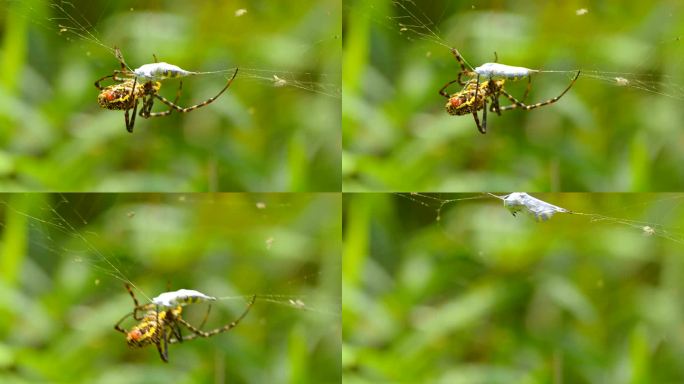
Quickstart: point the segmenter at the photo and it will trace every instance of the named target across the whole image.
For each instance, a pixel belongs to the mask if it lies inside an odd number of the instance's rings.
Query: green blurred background
[[[154,194],[69,194],[63,195],[18,194],[0,196],[0,383],[40,382],[45,383],[327,383],[340,381],[341,327],[340,312],[341,196],[330,194],[265,195],[223,194],[162,195]],[[113,329],[114,324],[134,306],[123,285],[122,277],[133,282],[140,290],[135,293],[141,302],[162,292],[182,288],[195,289],[213,296],[232,298],[215,302],[204,330],[228,324],[242,312],[250,295],[259,295],[250,313],[232,331],[209,338],[170,345],[168,364],[162,362],[155,347],[128,349],[124,336]],[[185,307],[184,318],[198,326],[206,310],[204,303]],[[129,319],[123,324],[128,330],[135,322]]]
[[[98,1],[0,0],[0,186],[1,190],[120,191],[339,191],[341,141],[340,136],[341,4],[338,0],[284,2],[262,1],[160,1],[102,0]],[[127,63],[133,68],[152,61],[153,52],[159,59],[193,71],[209,71],[240,67],[242,71],[227,92],[209,106],[184,115],[176,113],[164,118],[137,119],[134,134],[126,133],[123,112],[99,109],[94,81],[120,67],[110,50],[115,45],[121,48]],[[180,106],[190,106],[215,95],[226,84],[224,75],[205,75],[184,79]],[[164,81],[160,94],[173,100],[178,80]],[[84,26],[78,33],[93,33],[107,48],[73,34],[77,22]],[[311,91],[290,86],[275,88],[273,74],[293,85],[296,80]],[[75,22],[50,5],[60,4]],[[234,15],[239,8],[248,11],[240,17]],[[158,102],[154,111],[167,109]]]
[[[344,191],[477,191],[518,189],[545,191],[680,191],[684,185],[683,115],[684,85],[684,42],[683,3],[679,1],[605,1],[588,3],[584,1],[549,2],[527,1],[422,1],[396,0],[418,16],[435,23],[430,26],[448,46],[457,47],[473,67],[493,60],[495,50],[501,63],[542,69],[587,71],[558,103],[531,111],[509,111],[500,116],[489,114],[487,135],[479,134],[472,116],[450,116],[444,111],[445,100],[437,91],[461,70],[447,48],[413,34],[415,21],[399,19],[409,25],[404,32],[393,18],[407,15],[390,0],[368,1],[348,0],[344,6],[343,147]],[[529,103],[555,98],[570,82],[571,74],[547,73],[533,76]],[[614,78],[619,76],[630,79],[635,86],[651,87],[667,96],[631,87],[618,87]],[[506,89],[515,96],[522,97],[525,83],[507,83]],[[591,78],[589,71],[617,71],[603,74],[603,79]],[[585,7],[588,13],[579,16],[576,12]]]
[[[641,194],[534,194],[538,198],[567,209],[647,222],[633,227],[610,220],[593,222],[586,216],[559,214],[540,224],[524,214],[514,218],[499,200],[489,197],[445,203],[438,222],[436,210],[445,199],[479,197],[471,195],[429,195],[351,194],[344,196],[343,311],[343,370],[346,383],[404,382],[479,383],[684,383],[684,329],[684,259],[681,252],[684,245],[684,196]],[[647,237],[640,228],[649,224],[657,233]]]

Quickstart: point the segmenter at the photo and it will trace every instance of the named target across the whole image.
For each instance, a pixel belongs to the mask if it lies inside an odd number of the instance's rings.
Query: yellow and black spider
[[[504,111],[520,108],[524,110],[529,110],[555,103],[572,87],[579,76],[579,70],[565,90],[559,95],[551,99],[530,105],[523,104],[531,87],[531,79],[530,74],[536,71],[521,67],[514,67],[496,63],[488,63],[474,70],[469,70],[459,52],[454,47],[451,51],[461,68],[456,79],[447,83],[439,90],[439,94],[448,99],[445,107],[447,112],[452,115],[460,115],[473,114],[478,130],[485,135],[487,124],[487,102],[490,102],[489,112],[495,112],[499,115]],[[516,79],[527,76],[528,81],[526,90],[521,102],[504,90],[505,79]],[[463,87],[461,91],[450,95],[446,92],[446,88],[457,82]],[[503,107],[499,106],[499,98],[502,94],[513,104]],[[478,116],[478,110],[483,110],[483,120],[481,125]],[[462,80],[462,75],[478,77],[466,81]],[[480,75],[485,76],[487,80],[480,81]]]
[[[150,345],[155,345],[162,360],[168,363],[168,344],[177,343],[201,337],[207,338],[233,329],[249,312],[256,299],[256,295],[252,296],[245,309],[241,315],[230,323],[210,331],[201,331],[202,327],[206,321],[211,307],[209,307],[200,326],[196,328],[182,318],[182,306],[163,308],[151,303],[140,305],[129,284],[124,284],[135,304],[133,311],[127,314],[115,324],[114,329],[126,335],[126,340],[129,347],[141,348]],[[121,323],[130,316],[140,322],[128,330],[121,327]],[[193,333],[185,337],[182,336],[180,324]],[[139,316],[139,312],[144,312],[144,316]]]
[[[103,108],[114,110],[125,110],[126,130],[132,134],[139,100],[142,100],[142,106],[139,115],[144,118],[167,116],[174,110],[183,113],[189,112],[208,105],[220,96],[231,84],[238,72],[237,68],[222,90],[216,95],[198,104],[185,108],[176,104],[180,96],[182,88],[182,81],[181,81],[174,101],[172,102],[158,94],[162,84],[158,81],[149,80],[138,83],[138,78],[135,73],[128,70],[120,50],[115,48],[116,56],[121,65],[121,70],[115,70],[112,75],[105,76],[97,80],[94,85],[101,91],[98,97],[98,104]],[[171,109],[161,112],[151,112],[155,98],[167,105]],[[117,84],[101,87],[100,82],[111,78]],[[132,108],[132,117],[129,117],[129,112]],[[155,55],[155,63],[157,62]]]

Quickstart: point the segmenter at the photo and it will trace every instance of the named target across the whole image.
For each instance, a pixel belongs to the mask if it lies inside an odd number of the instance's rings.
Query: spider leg
[[[118,47],[114,47],[115,51],[115,55],[121,66],[121,70],[115,70],[114,72],[113,79],[118,81],[122,81],[126,79],[130,79],[132,72],[128,70],[127,64],[125,62],[122,53]]]
[[[456,48],[451,48],[451,52],[459,64],[461,68],[461,70],[458,75],[457,78],[458,83],[462,86],[465,86],[466,84],[462,79],[462,75],[465,74],[471,75],[469,74],[473,73],[469,70],[468,70],[464,60]]]
[[[523,103],[526,99],[528,95],[531,88],[531,74],[528,74],[528,82],[526,88],[526,89],[521,100],[522,100]]]
[[[482,134],[486,134],[487,110],[486,106],[487,107],[486,103],[487,99],[487,95],[484,95],[483,104],[483,110],[484,108],[483,116],[483,124],[481,127],[478,120],[476,116],[476,122],[478,122],[478,129]],[[473,99],[477,104],[478,98],[478,93],[480,81],[480,76],[481,75],[477,74],[476,82],[474,99]],[[474,115],[476,115],[476,111],[474,111]],[[491,81],[490,79],[490,83],[491,85]]]
[[[114,74],[112,77],[115,81],[122,82],[128,80],[132,78],[135,78],[135,75],[131,72],[127,70],[113,70]]]
[[[127,65],[126,65],[122,54],[119,48],[115,46],[114,48],[115,52],[115,56],[120,63],[121,65],[122,70],[125,71],[127,70]]]
[[[103,88],[100,84],[100,82],[106,79],[110,78],[114,79],[115,77],[115,75],[107,75],[109,76],[105,76],[99,79],[94,83],[95,87],[99,89],[100,90],[104,90],[104,86]]]
[[[494,112],[498,114],[496,115],[501,115],[500,107],[498,97],[498,95],[494,96],[493,95],[489,110],[490,112]]]
[[[161,342],[157,343],[156,342],[156,346],[161,359],[165,362],[168,362],[167,357],[161,345]]]
[[[125,110],[125,120],[126,128],[128,132],[132,132],[133,131],[129,128],[131,124],[130,123],[130,122],[129,109]],[[135,111],[133,114],[133,115],[135,119]],[[136,103],[137,105],[137,100]]]
[[[134,106],[132,116],[129,122],[129,115],[128,110],[125,111],[126,127],[127,131],[132,134],[135,121],[138,105],[138,100],[134,98],[135,86],[136,86],[137,78],[135,78],[133,84],[130,97],[134,100]]]
[[[499,100],[500,94],[500,90],[497,90],[496,87],[492,87],[491,85],[495,83],[490,82],[490,87],[491,101],[490,110],[491,112],[495,112],[500,116],[501,114]]]
[[[472,112],[478,131],[484,134],[485,132],[486,134],[486,130],[483,130],[483,129],[478,116],[477,111],[474,111]]]
[[[155,344],[158,350],[160,357],[164,362],[168,363],[168,341],[170,338],[170,330],[169,333],[160,321],[158,307],[157,310],[157,327],[155,331]]]
[[[154,96],[152,95],[147,95],[143,100],[143,105],[139,115],[144,118],[149,118],[151,113],[151,110],[153,106],[154,102]]]
[[[114,329],[122,333],[126,334],[128,333],[125,329],[121,328],[120,324],[126,319],[132,315],[134,315],[134,312],[132,312],[127,314],[123,317],[115,324]]]
[[[176,105],[181,95],[182,87],[183,83],[182,80],[180,80],[179,87],[177,91],[176,96],[173,103]]]
[[[219,93],[212,97],[196,105],[189,107],[184,108],[179,106],[160,95],[154,93],[154,97],[158,99],[170,107],[182,113],[186,113],[191,111],[205,106],[209,104],[218,98],[221,94],[225,92],[232,83],[238,72],[237,68],[233,75],[228,81],[224,87]],[[171,111],[166,111],[162,112],[156,113],[152,113],[148,116],[153,117],[165,116],[171,113]]]
[[[490,108],[489,106],[489,111],[497,113],[500,117],[501,113],[500,112],[500,107],[499,100],[500,92],[495,92],[497,93],[492,94]]]
[[[130,314],[128,315],[133,315],[133,318],[137,321],[139,321],[143,319],[143,317],[138,317],[138,311],[143,309],[146,307],[145,305],[141,306],[138,301],[130,285],[131,284],[125,283],[124,285],[132,299],[133,299],[134,305],[134,311]]]
[[[453,80],[447,83],[439,90],[439,94],[443,96],[448,99],[450,98],[450,95],[445,91],[447,87],[448,87],[452,84],[459,82],[460,84],[460,80],[458,79],[454,80]]]
[[[457,77],[457,81],[461,86],[465,86],[466,84],[467,83],[462,80],[462,74],[463,76],[464,72],[459,72]]]
[[[182,87],[182,80],[181,80],[175,97],[173,102],[171,102],[161,96],[157,94],[149,94],[149,103],[145,104],[149,107],[145,109],[145,114],[140,115],[145,118],[166,116],[171,114],[175,109],[173,107],[166,111],[152,113],[151,111],[155,97],[163,101],[165,100],[170,103],[176,105],[181,95]]]
[[[201,330],[205,324],[208,318],[209,314],[211,310],[211,304],[209,304],[207,310],[203,319],[201,323],[197,328]]]
[[[452,48],[450,51],[457,61],[461,67],[462,71],[466,72],[468,71],[465,63],[460,53],[456,48]]]
[[[139,303],[130,285],[131,284],[125,283],[124,285],[127,290],[129,294],[133,300],[136,307],[139,307]],[[138,320],[140,319],[135,319]]]
[[[168,363],[168,337],[165,336],[167,335],[162,335],[162,340],[157,341],[156,346],[158,350],[161,359],[166,363]],[[163,342],[163,347],[162,345]]]
[[[485,95],[483,102],[483,123],[481,128],[480,131],[482,134],[486,134],[487,128],[487,98]]]
[[[474,99],[476,103],[478,99],[478,93],[480,82],[480,76],[481,75],[477,74],[475,90],[475,92]],[[486,94],[485,97],[486,99]],[[485,101],[486,103],[486,100]]]
[[[498,56],[496,51],[494,51],[494,63],[497,63],[498,61]]]
[[[253,295],[242,314],[238,318],[234,320],[230,323],[222,327],[209,331],[203,331],[195,327],[180,317],[177,320],[192,332],[194,333],[184,338],[184,340],[191,340],[200,337],[207,338],[215,335],[221,333],[229,331],[238,325],[243,318],[248,314],[256,299],[256,295]],[[179,342],[179,340],[172,339],[168,342],[172,344]]]
[[[127,75],[128,79],[129,78],[134,74],[129,70],[127,65],[119,48],[115,46],[115,55],[120,64],[121,68],[121,70],[116,70],[114,71],[115,75],[122,74]]]
[[[173,334],[179,342],[183,342],[183,338],[179,324],[176,320],[171,328],[171,330]]]
[[[514,104],[507,106],[503,107],[499,110],[504,111],[520,108],[525,110],[529,110],[544,106],[550,104],[554,103],[560,99],[574,84],[580,74],[579,70],[572,81],[564,91],[559,95],[551,99],[531,105],[527,105],[520,101],[519,101],[502,89],[501,92],[504,96],[510,100]]]

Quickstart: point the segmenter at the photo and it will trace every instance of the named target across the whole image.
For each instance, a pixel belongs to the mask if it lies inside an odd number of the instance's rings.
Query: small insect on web
[[[182,90],[182,80],[179,85],[176,96],[173,102],[158,94],[161,87],[161,80],[172,78],[178,78],[198,74],[200,72],[192,72],[184,70],[174,65],[157,61],[154,55],[155,63],[143,65],[135,70],[129,70],[119,49],[115,48],[116,56],[120,63],[122,70],[115,70],[113,74],[98,79],[95,83],[95,87],[99,89],[98,104],[103,108],[114,110],[125,110],[126,130],[132,134],[134,126],[139,100],[142,100],[142,105],[139,115],[144,118],[167,116],[175,110],[181,113],[190,112],[210,104],[226,91],[235,78],[238,72],[237,68],[222,90],[215,96],[195,105],[186,108],[176,105]],[[155,98],[170,107],[168,111],[158,112],[151,112]],[[99,84],[106,79],[111,79],[117,83],[104,87]],[[128,116],[131,109],[133,110],[132,117]]]
[[[221,327],[208,331],[201,330],[207,320],[211,307],[209,306],[202,322],[199,327],[195,327],[182,318],[183,306],[190,304],[216,300],[217,299],[194,290],[183,289],[172,292],[165,292],[154,298],[151,303],[140,305],[129,284],[124,285],[134,302],[134,310],[127,314],[116,323],[114,329],[126,335],[126,340],[129,347],[140,348],[150,345],[155,345],[163,362],[168,362],[168,345],[194,339],[200,337],[207,338],[230,330],[237,326],[242,319],[248,314],[256,299],[256,295],[252,296],[242,314],[235,320]],[[129,330],[122,328],[121,323],[131,315],[138,323]],[[183,337],[181,331],[181,325],[193,334]],[[141,317],[139,312],[145,312]]]
[[[448,100],[445,107],[447,112],[451,115],[459,115],[472,114],[478,129],[484,135],[487,130],[487,101],[490,101],[489,111],[501,115],[502,111],[517,109],[529,110],[555,103],[573,86],[580,74],[579,69],[568,86],[560,95],[548,100],[529,105],[523,104],[531,88],[531,75],[539,71],[527,68],[511,66],[497,63],[496,53],[494,63],[486,63],[470,71],[467,67],[465,61],[456,48],[450,49],[461,68],[456,79],[447,83],[439,90],[439,94]],[[505,80],[515,80],[528,77],[527,87],[521,101],[512,96],[504,88]],[[453,94],[446,93],[446,89],[455,82],[464,87],[462,90]],[[499,99],[502,94],[513,104],[503,107],[499,106]],[[483,118],[481,125],[478,115],[478,110],[483,110]],[[465,81],[461,78],[465,75],[476,78]],[[486,79],[481,83],[480,78]]]

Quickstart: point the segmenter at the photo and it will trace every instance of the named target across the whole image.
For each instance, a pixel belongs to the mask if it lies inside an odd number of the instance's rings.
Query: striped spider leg
[[[519,108],[528,111],[533,109],[551,104],[557,102],[574,84],[580,75],[580,71],[579,69],[569,85],[557,96],[553,98],[544,101],[529,105],[517,100],[511,95],[502,89],[501,93],[514,104],[507,106],[500,108],[500,111],[505,111]]]
[[[188,107],[182,107],[177,105],[175,101],[176,101],[178,97],[172,102],[160,95],[156,94],[155,93],[154,97],[162,102],[172,108],[166,111],[153,113],[148,112],[152,106],[152,100],[150,100],[150,104],[146,116],[140,115],[147,118],[150,117],[157,117],[169,115],[174,110],[175,110],[181,113],[185,113],[190,112],[197,109],[205,106],[211,103],[219,97],[223,93],[227,90],[235,78],[238,72],[237,67],[233,75],[228,81],[224,87],[219,93],[212,97],[204,101],[192,106]],[[180,94],[180,88],[179,86],[178,94]],[[182,80],[181,85],[182,87]]]
[[[199,337],[206,338],[211,337],[218,334],[229,331],[238,325],[243,318],[247,315],[256,300],[256,295],[252,295],[245,308],[241,315],[230,323],[218,328],[208,331],[203,331],[199,328],[194,327],[183,319],[179,317],[178,321],[191,331],[194,333],[190,335],[181,340],[172,339],[168,342],[172,344],[174,343],[181,342],[184,340],[191,340]]]

